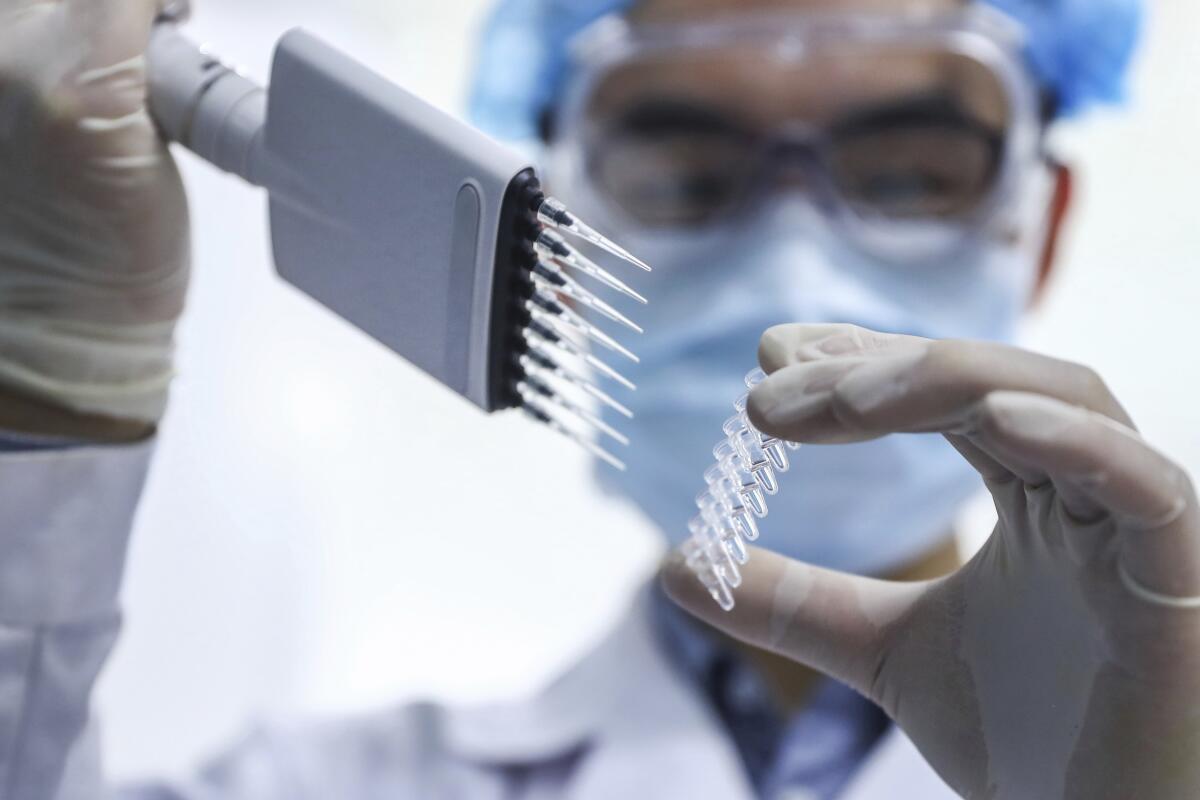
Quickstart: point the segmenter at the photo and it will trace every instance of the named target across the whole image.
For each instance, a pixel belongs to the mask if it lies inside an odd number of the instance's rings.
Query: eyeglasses
[[[870,246],[895,249],[916,231],[928,246],[932,229],[941,245],[986,221],[1011,190],[1017,165],[1037,151],[1036,90],[1019,57],[1019,42],[1004,19],[983,8],[936,16],[794,14],[783,16],[744,15],[735,19],[679,25],[634,26],[611,17],[586,33],[576,46],[577,71],[558,115],[558,166],[575,171],[573,185],[583,185],[620,218],[649,229],[709,228],[753,213],[779,189],[805,191],[829,220]]]

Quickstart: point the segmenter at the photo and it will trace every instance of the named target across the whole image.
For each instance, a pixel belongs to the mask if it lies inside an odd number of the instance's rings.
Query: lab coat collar
[[[482,765],[540,767],[578,756],[577,766],[563,800],[610,800],[614,797],[642,797],[651,786],[656,800],[691,800],[716,796],[725,800],[749,800],[755,796],[731,741],[697,688],[672,665],[654,627],[650,589],[641,592],[628,612],[600,644],[534,699],[473,708],[444,710],[441,720],[446,746],[461,759]],[[894,794],[898,786],[924,800],[951,800],[956,796],[937,776],[899,729],[892,727],[866,759],[851,784],[838,796],[843,800],[865,800]]]
[[[733,800],[754,796],[734,748],[698,690],[682,678],[663,650],[653,625],[651,588],[640,592],[628,613],[597,647],[532,701],[508,703],[447,712],[444,729],[447,746],[461,757],[478,763],[532,765],[562,758],[576,752],[586,755],[585,768],[573,783],[572,798],[631,796],[653,784],[657,798],[719,796]],[[625,794],[615,793],[614,782],[628,781]]]

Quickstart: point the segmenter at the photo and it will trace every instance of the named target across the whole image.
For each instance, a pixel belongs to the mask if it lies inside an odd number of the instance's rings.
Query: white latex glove
[[[881,705],[904,730],[943,779],[963,797],[993,800],[1193,800],[1200,797],[1200,520],[1194,491],[1182,470],[1146,443],[1100,379],[1083,367],[1000,345],[885,335],[847,326],[786,325],[764,334],[759,359],[770,377],[750,395],[750,417],[764,432],[801,442],[837,443],[867,440],[894,432],[940,431],[984,477],[1000,519],[983,551],[956,573],[933,582],[899,584],[830,572],[755,549],[731,613],[722,612],[677,556],[663,570],[667,591],[685,608],[730,634],[841,679]]]
[[[178,172],[146,111],[144,51],[159,4],[152,0],[0,0],[0,386],[77,412],[153,423],[162,414],[172,370],[172,329],[182,309],[188,278],[188,223],[186,203]]]

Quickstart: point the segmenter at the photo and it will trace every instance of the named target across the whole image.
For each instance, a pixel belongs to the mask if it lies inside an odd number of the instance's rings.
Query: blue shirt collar
[[[651,591],[652,623],[670,663],[687,681],[698,687],[721,721],[740,754],[747,774],[761,797],[780,797],[784,792],[802,789],[823,800],[838,796],[891,723],[876,705],[839,682],[823,680],[805,708],[788,720],[778,710],[760,673],[743,657],[718,639],[714,632],[678,608],[656,585]]]

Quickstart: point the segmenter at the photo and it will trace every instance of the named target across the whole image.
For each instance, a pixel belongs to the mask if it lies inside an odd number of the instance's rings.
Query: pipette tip
[[[557,301],[554,296],[538,288],[527,304],[526,309],[534,319],[547,321],[559,327],[585,337],[627,358],[635,363],[640,363],[639,357],[599,328]]]
[[[574,442],[585,449],[592,455],[604,461],[613,467],[621,471],[626,471],[625,463],[586,437],[566,426],[535,405],[526,404],[521,406],[528,415],[545,424],[556,432]]]
[[[552,197],[544,197],[537,210],[539,220],[558,229],[572,234],[647,272],[652,271],[650,266],[619,245],[584,223],[576,216],[560,201]]]
[[[643,328],[570,278],[564,275],[557,266],[542,261],[538,263],[533,274],[534,280],[545,290],[566,296],[606,317],[627,327],[637,333],[643,333]]]
[[[544,400],[581,420],[624,446],[628,446],[629,441],[628,437],[582,406],[566,398],[547,384],[528,374],[523,380],[517,382],[514,389],[527,401],[531,396],[536,400]]]
[[[613,368],[570,340],[559,336],[539,323],[533,322],[525,329],[524,335],[534,348],[558,350],[580,359],[602,374],[631,390],[636,390],[636,385]]]
[[[633,412],[614,398],[594,385],[586,378],[571,371],[553,359],[549,353],[534,345],[531,350],[518,358],[518,364],[527,373],[539,374],[554,377],[574,387],[629,419],[633,419]]]
[[[574,269],[593,278],[614,290],[642,304],[649,304],[646,298],[566,242],[562,237],[550,230],[544,229],[538,236],[535,247],[547,257],[560,265]]]
[[[594,440],[603,435],[625,447],[631,440],[594,411],[594,401],[629,419],[634,412],[594,385],[598,374],[634,391],[634,383],[592,353],[598,344],[637,363],[638,357],[600,327],[602,319],[582,311],[584,307],[639,334],[642,328],[599,296],[595,286],[579,281],[574,273],[582,273],[598,283],[641,304],[649,303],[645,297],[586,255],[552,228],[587,242],[648,272],[648,265],[577,218],[561,201],[535,192],[526,208],[536,216],[538,224],[529,227],[530,218],[518,225],[522,236],[531,235],[532,252],[522,249],[519,262],[523,267],[516,290],[517,318],[508,320],[517,334],[518,350],[509,356],[516,371],[509,379],[508,388],[513,404],[617,470],[626,470],[626,464]]]

